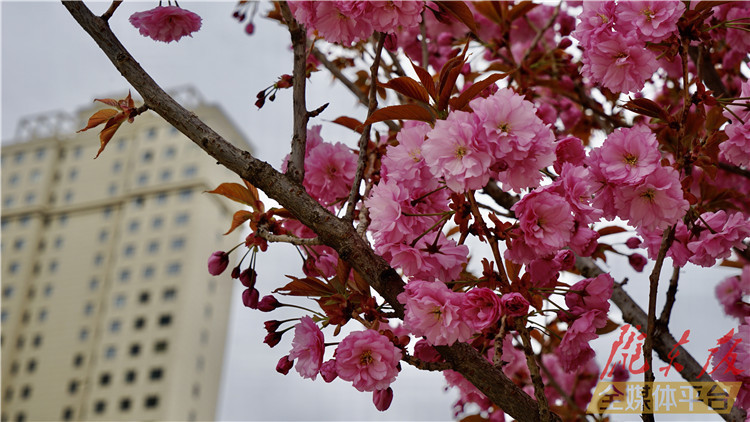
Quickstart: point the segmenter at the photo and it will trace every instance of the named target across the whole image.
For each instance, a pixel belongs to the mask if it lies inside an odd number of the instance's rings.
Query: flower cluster
[[[158,6],[157,8],[142,12],[137,12],[131,15],[129,20],[132,25],[138,29],[141,35],[149,37],[157,41],[161,41],[167,43],[178,40],[185,36],[189,36],[200,29],[202,20],[198,15],[185,9],[175,6]]]

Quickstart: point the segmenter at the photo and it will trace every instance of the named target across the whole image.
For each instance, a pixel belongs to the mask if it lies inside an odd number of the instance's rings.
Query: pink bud
[[[281,321],[275,320],[271,320],[269,321],[265,321],[264,324],[266,330],[270,333],[270,332],[274,332],[278,329],[281,324]]]
[[[638,272],[642,272],[644,268],[648,261],[643,255],[637,253],[633,253],[628,257],[630,265]]]
[[[387,410],[390,406],[393,399],[393,390],[389,387],[384,390],[377,390],[373,392],[373,402],[376,408],[381,412]]]
[[[244,305],[249,308],[253,309],[257,309],[258,306],[259,292],[257,289],[245,289],[242,294],[242,300]]]
[[[438,351],[428,343],[426,339],[421,339],[414,345],[414,356],[423,361],[428,362],[438,362],[442,360],[442,358]]]
[[[554,261],[558,263],[563,271],[571,270],[574,267],[576,258],[574,252],[568,249],[564,249],[557,252],[555,256]]]
[[[229,261],[227,253],[222,251],[216,251],[209,257],[208,264],[208,270],[210,274],[215,276],[220,274],[227,268]]]
[[[290,370],[293,366],[293,361],[288,360],[290,359],[289,358],[288,354],[287,356],[283,356],[278,362],[276,367],[276,371],[284,375],[287,375]]]
[[[251,22],[250,22],[246,25],[245,30],[245,31],[248,35],[252,35],[254,32],[254,24]]]
[[[614,366],[612,374],[612,382],[623,382],[628,380],[630,375],[628,371],[625,366],[618,362]]]
[[[236,267],[234,267],[231,273],[231,277],[234,279],[236,279],[240,277],[240,267],[238,266]]]
[[[239,275],[239,280],[245,287],[253,289],[256,281],[257,275],[254,269],[250,268],[245,269],[247,270],[242,271]]]
[[[326,383],[330,383],[337,378],[336,363],[335,358],[327,361],[322,364],[320,369],[320,373],[323,379]]]
[[[268,295],[264,296],[258,304],[257,309],[263,312],[268,312],[272,311],[282,305],[272,295]]]
[[[628,248],[633,249],[639,248],[641,241],[639,238],[635,237],[630,237],[625,243]]]
[[[526,315],[528,313],[529,303],[525,297],[519,293],[514,292],[512,293],[506,294],[501,297],[501,305],[504,315],[509,316],[518,317]]]
[[[269,332],[265,337],[263,342],[267,344],[268,346],[272,348],[277,345],[280,341],[282,337],[282,333],[278,332]]]

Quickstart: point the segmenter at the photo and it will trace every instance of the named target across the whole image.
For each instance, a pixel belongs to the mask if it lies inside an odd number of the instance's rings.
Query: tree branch
[[[335,249],[341,258],[352,266],[392,307],[395,315],[399,318],[404,317],[404,305],[397,300],[397,295],[403,291],[405,285],[398,273],[376,254],[356,232],[354,227],[333,215],[305,192],[302,187],[288,176],[280,173],[271,166],[229,143],[204,123],[198,117],[181,106],[152,79],[122,45],[103,20],[95,15],[81,2],[62,1],[64,6],[79,24],[99,46],[118,70],[142,97],[149,107],[184,134],[219,163],[260,189],[286,209],[317,234],[323,243]],[[453,367],[510,416],[522,421],[536,421],[539,413],[537,403],[488,361],[473,347],[465,343],[457,343],[452,346],[441,346],[437,349]],[[552,414],[552,420],[561,421],[557,415]]]
[[[307,124],[309,117],[306,107],[306,69],[307,47],[307,38],[305,30],[294,18],[286,1],[279,1],[280,8],[289,30],[293,47],[294,62],[293,67],[293,134],[291,152],[286,173],[295,181],[301,185],[304,179],[304,161],[306,149],[306,138]]]
[[[677,291],[680,272],[680,267],[674,265],[673,272],[666,295],[666,301],[658,321],[657,324],[657,335],[661,333],[661,329],[668,327],[673,306],[676,299],[676,295]]]

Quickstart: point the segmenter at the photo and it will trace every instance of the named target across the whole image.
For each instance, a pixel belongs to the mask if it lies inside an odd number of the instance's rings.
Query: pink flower
[[[373,391],[373,403],[378,411],[386,411],[390,406],[393,399],[393,391],[391,387],[389,387],[383,390],[377,390]]]
[[[524,296],[516,292],[504,294],[500,299],[502,312],[503,315],[511,317],[518,317],[525,316],[528,312],[530,304]]]
[[[405,305],[404,327],[417,336],[425,336],[428,342],[433,345],[451,345],[457,341],[466,341],[474,334],[474,330],[462,317],[461,309],[465,306],[463,294],[452,292],[443,282],[430,282],[418,280],[412,280],[406,286],[405,291],[398,295],[398,300]]]
[[[420,14],[424,9],[424,2],[412,0],[391,0],[389,1],[369,1],[370,9],[367,16],[375,31],[391,33],[400,27],[403,28],[409,28],[418,26],[422,19]]]
[[[436,349],[432,346],[425,339],[421,339],[417,341],[414,347],[414,356],[424,361],[429,362],[437,362],[442,361],[442,357]]]
[[[349,334],[338,346],[336,352],[336,372],[341,379],[352,382],[354,387],[360,391],[373,391],[386,389],[395,379],[398,374],[397,366],[402,356],[401,351],[397,348],[384,336],[373,330],[366,330]]]
[[[553,254],[558,250],[567,245],[574,227],[574,220],[568,202],[560,196],[546,191],[537,190],[528,194],[512,207],[518,219],[524,242],[536,251],[536,255],[540,257]]]
[[[728,139],[723,142],[719,145],[720,153],[720,158],[728,162],[737,166],[741,166],[746,168],[750,167],[750,118],[746,118],[744,125],[738,121],[730,123],[725,129]]]
[[[603,32],[609,33],[613,30],[617,15],[616,12],[616,5],[614,1],[583,1],[583,11],[578,17],[580,21],[571,35],[581,42],[582,46],[587,49],[590,47],[591,39],[596,37]]]
[[[433,130],[428,133],[428,140],[423,144],[422,151],[425,161],[433,175],[444,178],[448,188],[459,194],[469,190],[481,189],[490,179],[489,168],[491,164],[491,158],[488,147],[477,140],[477,128],[474,114],[461,111],[455,111],[450,113],[447,119],[437,121]]]
[[[596,277],[582,280],[570,287],[570,291],[565,296],[565,300],[570,312],[574,315],[579,316],[592,310],[599,310],[606,314],[609,310],[610,306],[608,301],[611,297],[613,290],[614,279],[608,274],[602,274]]]
[[[578,222],[585,224],[597,222],[602,217],[602,211],[596,208],[591,205],[597,186],[588,168],[581,166],[575,166],[569,163],[563,163],[560,173],[560,177],[555,182],[560,188],[555,191],[559,194],[563,195],[568,202]]]
[[[167,43],[178,40],[185,36],[189,36],[201,28],[201,18],[196,14],[180,7],[172,6],[158,6],[157,8],[142,12],[137,12],[131,15],[129,19],[130,23],[139,30],[140,34],[151,38],[157,41],[161,41]]]
[[[621,128],[614,131],[608,136],[599,150],[598,160],[597,164],[610,182],[633,184],[640,182],[648,175],[654,172],[660,165],[661,155],[658,149],[658,144],[655,136],[648,127],[639,126],[631,128]]]
[[[348,45],[368,38],[373,33],[373,28],[367,17],[370,12],[368,2],[354,1],[290,1],[296,19],[307,27],[309,32],[315,31],[328,42]]]
[[[216,251],[209,257],[208,264],[208,270],[210,274],[215,276],[221,274],[227,268],[229,261],[227,252],[222,251]]]
[[[330,383],[338,377],[336,370],[336,362],[333,358],[323,363],[320,369],[320,374],[323,379],[326,383]]]
[[[596,309],[587,312],[582,315],[569,326],[556,352],[560,360],[563,370],[568,371],[573,371],[583,364],[594,357],[595,353],[589,345],[590,341],[598,337],[595,330],[602,327],[606,324],[606,314],[600,310]]]
[[[356,156],[345,145],[340,143],[332,144],[324,142],[311,148],[305,159],[305,173],[304,186],[309,193],[324,205],[328,206],[340,199],[348,196],[356,169]]]
[[[716,286],[715,293],[726,314],[741,319],[750,316],[750,303],[743,302],[743,296],[750,294],[750,265],[746,265],[743,269],[741,277],[735,276],[727,278]]]
[[[691,253],[690,262],[705,267],[710,267],[714,265],[717,259],[727,258],[731,255],[733,247],[743,251],[746,247],[743,242],[750,234],[750,222],[747,216],[740,212],[736,212],[729,215],[723,210],[716,212],[705,213],[701,215],[701,220],[697,221],[694,233],[700,229],[698,239],[690,240],[687,246]],[[704,227],[707,223],[708,228]]]
[[[394,179],[411,190],[415,187],[423,187],[428,190],[433,190],[438,187],[435,180],[424,161],[422,154],[422,148],[427,134],[432,128],[428,123],[407,121],[396,137],[399,142],[398,146],[388,146],[385,156],[382,160],[381,176],[385,180]]]
[[[616,192],[615,200],[619,216],[628,220],[633,227],[642,227],[647,230],[664,229],[673,224],[677,223],[685,214],[689,206],[688,201],[684,199],[682,189],[677,171],[670,167],[658,167],[656,171],[646,177],[642,183],[634,187],[624,187]]]
[[[644,42],[637,39],[633,34],[623,35],[619,33],[602,32],[593,38],[589,47],[584,52],[582,59],[583,65],[581,72],[584,76],[590,78],[593,82],[598,83],[614,92],[639,92],[644,86],[644,81],[652,76],[659,66],[656,56],[644,46]]]
[[[618,12],[617,29],[626,32],[634,29],[641,37],[644,41],[659,42],[677,32],[677,22],[685,10],[684,4],[677,0],[660,1],[649,0],[644,1],[622,1],[617,4]]]
[[[464,318],[468,320],[473,327],[475,331],[479,332],[496,323],[500,316],[501,310],[501,299],[491,289],[485,288],[475,288],[465,293]]]
[[[303,316],[295,327],[294,336],[292,343],[292,349],[289,355],[290,360],[298,359],[295,366],[300,375],[305,378],[315,379],[322,365],[323,354],[325,349],[324,342],[324,335],[315,322],[308,316]]]
[[[287,375],[293,365],[293,360],[289,360],[289,356],[283,356],[278,362],[276,367],[276,371],[284,375]]]
[[[559,174],[562,172],[563,163],[569,163],[575,166],[582,166],[586,156],[583,143],[580,139],[573,136],[568,136],[556,142],[555,151],[556,159],[553,165],[554,170]]]

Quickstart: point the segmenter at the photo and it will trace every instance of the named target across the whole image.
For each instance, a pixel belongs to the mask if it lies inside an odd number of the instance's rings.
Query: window
[[[85,341],[87,340],[89,335],[89,331],[88,329],[84,327],[79,332],[79,340],[81,341]]]
[[[41,171],[37,169],[35,169],[30,172],[30,174],[29,179],[31,183],[38,183],[41,178]]]
[[[177,292],[175,288],[168,288],[164,290],[163,295],[163,300],[166,301],[172,301],[176,299]]]
[[[123,398],[120,402],[120,406],[119,406],[121,411],[126,411],[130,410],[131,406],[131,399],[127,398]]]
[[[201,331],[200,338],[200,342],[203,344],[207,344],[209,339],[209,335],[208,331],[204,329],[204,330]]]
[[[158,353],[162,353],[167,351],[168,347],[168,342],[165,340],[160,340],[155,342],[154,347],[154,352]]]
[[[136,371],[131,369],[131,370],[126,371],[124,379],[127,384],[134,383],[136,380],[137,374],[136,376]]]
[[[3,204],[5,207],[9,207],[13,205],[14,201],[14,197],[11,195],[7,195],[4,200]]]
[[[26,416],[24,412],[19,412],[16,414],[16,418],[15,421],[18,422],[25,422],[26,420]]]
[[[110,196],[114,196],[117,192],[117,184],[115,183],[111,183],[108,188],[108,193]]]
[[[189,214],[187,213],[181,213],[176,215],[175,220],[176,225],[181,226],[187,224],[189,220]]]
[[[126,146],[126,142],[125,138],[120,138],[119,140],[118,138],[117,147],[118,151],[120,151],[124,150]]]
[[[130,346],[129,352],[130,356],[132,356],[134,357],[139,355],[141,350],[141,348],[140,344],[135,343]]]
[[[204,316],[207,320],[208,319],[212,316],[212,307],[210,304],[206,304],[204,308]]]
[[[83,354],[79,353],[75,355],[73,359],[73,366],[77,368],[81,366],[82,366],[83,362],[84,362],[84,358]]]
[[[142,292],[139,297],[139,301],[141,304],[145,304],[148,303],[150,296],[148,292]]]
[[[163,314],[165,315],[161,315],[159,319],[159,325],[162,326],[168,326],[171,324],[172,320],[172,315],[170,314]]]
[[[32,390],[31,386],[27,385],[25,385],[21,390],[21,398],[23,399],[27,399],[31,396]]]
[[[10,371],[11,375],[15,375],[18,372],[19,368],[19,363],[17,362],[13,362],[11,365]]]
[[[127,257],[131,257],[135,252],[135,247],[133,244],[129,244],[127,245],[126,245],[123,251],[123,255]]]
[[[171,249],[176,251],[178,250],[182,250],[184,247],[185,242],[185,238],[181,237],[178,237],[173,239],[171,245]]]
[[[126,296],[123,294],[118,294],[114,299],[114,307],[116,308],[120,308],[124,306],[126,302]]]
[[[19,336],[17,339],[16,345],[17,349],[22,349],[25,343],[25,339],[23,336]]]
[[[69,382],[68,388],[68,392],[71,394],[76,394],[79,388],[79,381],[75,380],[73,380]]]
[[[120,330],[122,325],[120,320],[114,320],[110,322],[109,331],[112,333],[118,333]]]
[[[156,197],[156,203],[160,205],[162,205],[166,203],[167,198],[167,194],[164,192],[160,192]]]
[[[152,228],[154,229],[158,229],[162,227],[163,223],[163,217],[159,216],[156,217],[155,216],[152,222]]]
[[[184,168],[183,173],[184,177],[192,177],[196,175],[197,171],[197,167],[195,165],[191,165]]]
[[[13,389],[12,387],[8,387],[5,392],[4,399],[6,401],[8,401],[12,399],[14,390]]]
[[[100,266],[103,262],[103,255],[100,253],[98,253],[94,258],[94,266]]]
[[[15,250],[22,250],[25,244],[25,240],[22,238],[16,238],[14,242],[14,246],[13,246]]]
[[[195,399],[196,398],[200,397],[200,385],[198,384],[194,384],[192,387],[192,395]]]
[[[166,148],[164,152],[164,156],[166,159],[170,159],[175,157],[176,153],[176,149],[174,147],[170,146]]]
[[[69,180],[72,181],[76,180],[77,178],[78,173],[77,169],[73,168],[69,171]]]
[[[160,177],[161,181],[166,182],[170,180],[172,175],[172,174],[171,170],[167,169],[165,169],[160,173]]]
[[[157,407],[159,402],[159,397],[155,395],[151,395],[146,397],[144,403],[144,407],[148,409],[152,409]]]
[[[3,297],[6,298],[10,298],[13,296],[14,290],[15,292],[14,286],[7,286],[3,288]]]
[[[89,283],[89,290],[91,291],[95,291],[98,289],[99,285],[99,280],[96,278],[92,278]]]
[[[15,262],[11,262],[9,266],[9,271],[11,274],[15,274],[18,272],[20,268],[20,264],[19,263],[14,261]]]
[[[154,381],[162,379],[163,375],[163,369],[161,368],[154,368],[150,370],[149,378],[150,380],[154,380]]]
[[[110,345],[105,349],[105,353],[104,354],[105,359],[112,359],[116,357],[116,348],[114,345]]]
[[[145,151],[142,155],[142,162],[145,163],[149,163],[152,161],[153,157],[153,153],[150,151]]]
[[[68,407],[64,409],[62,415],[62,420],[64,421],[68,421],[73,420],[74,411],[73,410],[71,407]]]
[[[7,310],[2,310],[0,313],[0,321],[3,322],[3,323],[7,321],[8,317],[9,314]]]
[[[64,242],[64,240],[62,236],[57,236],[54,243],[56,249],[60,249],[62,246]]]
[[[67,203],[68,203],[72,202],[74,194],[73,193],[71,190],[67,190],[64,197],[64,202]]]
[[[146,319],[143,317],[138,317],[134,322],[134,327],[136,330],[140,330],[144,328],[146,323]]]
[[[143,273],[143,278],[147,279],[151,279],[153,277],[155,273],[155,269],[153,266],[149,265],[150,266],[145,267]]]
[[[24,156],[24,152],[22,151],[20,151],[16,153],[14,159],[15,163],[19,163],[23,162]]]
[[[179,262],[173,262],[168,265],[167,269],[167,273],[171,275],[175,275],[180,273],[181,269],[181,263]]]
[[[31,373],[35,372],[35,371],[37,367],[37,363],[35,359],[32,359],[28,361],[27,366],[27,372]]]
[[[192,196],[192,190],[188,188],[189,189],[184,189],[179,192],[179,197],[181,201],[185,202],[190,200]]]
[[[57,270],[58,266],[58,262],[55,260],[54,260],[50,262],[49,265],[48,269],[50,273],[55,273]]]
[[[158,130],[154,127],[152,127],[148,129],[146,133],[146,137],[149,139],[156,137],[157,131]]]
[[[109,219],[109,218],[112,214],[112,207],[108,206],[106,207],[105,207],[103,211],[103,215],[104,219]]]
[[[100,375],[99,380],[99,384],[102,386],[107,386],[110,384],[111,380],[111,374],[109,373],[104,373]]]
[[[159,246],[159,242],[155,240],[153,241],[151,241],[148,246],[148,251],[149,253],[153,253],[158,252]]]
[[[26,194],[25,200],[26,204],[33,204],[35,201],[36,196],[34,192],[30,192]]]
[[[94,304],[90,302],[89,302],[85,304],[83,313],[88,316],[92,314],[94,310]]]
[[[79,145],[74,148],[73,153],[74,158],[78,159],[79,158],[81,157],[83,148]]]
[[[100,242],[105,242],[108,238],[109,232],[105,229],[104,229],[99,232],[99,237],[98,237]]]
[[[105,412],[106,410],[106,402],[102,400],[98,400],[94,405],[94,412],[100,414]]]
[[[68,218],[67,214],[62,213],[58,218],[58,221],[60,226],[65,226],[67,223]]]
[[[130,277],[131,273],[129,269],[124,269],[120,271],[119,277],[119,281],[124,283],[130,280]]]
[[[138,220],[132,220],[129,224],[129,231],[132,232],[137,232],[140,224]]]
[[[119,161],[115,161],[113,164],[112,169],[112,173],[117,174],[122,170],[122,163]]]
[[[39,334],[37,334],[33,339],[32,344],[34,348],[37,348],[41,346],[43,337]]]
[[[37,149],[35,155],[37,160],[43,160],[46,155],[46,149],[40,147],[40,148]]]
[[[138,186],[142,186],[148,183],[148,174],[146,173],[141,173],[137,178],[136,182]]]
[[[17,173],[13,173],[9,178],[9,184],[12,186],[16,186],[18,183],[20,179],[19,174]]]
[[[39,322],[43,322],[46,321],[48,315],[48,311],[45,309],[41,309],[39,312],[38,316],[38,320]]]

